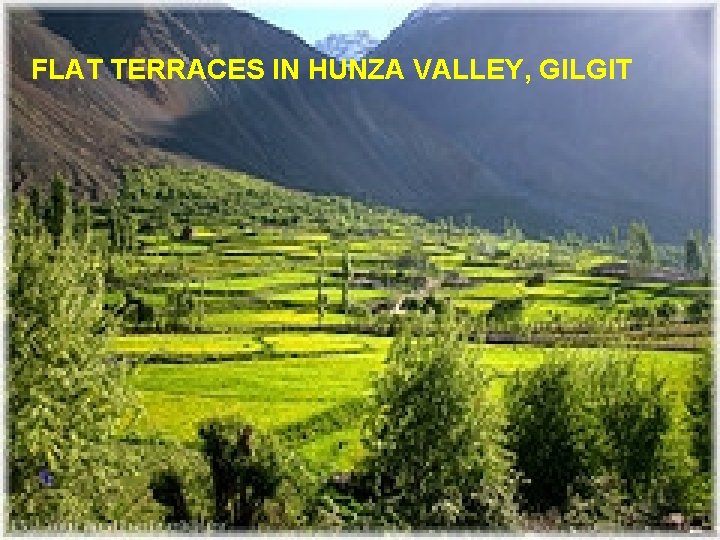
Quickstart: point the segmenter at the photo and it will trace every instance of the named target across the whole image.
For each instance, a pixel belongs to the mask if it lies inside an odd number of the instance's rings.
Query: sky
[[[234,7],[251,12],[257,16],[275,25],[294,33],[311,45],[331,33],[348,33],[357,30],[367,30],[376,39],[383,39],[404,20],[410,11],[422,4],[388,2],[387,6],[374,4],[366,5],[357,4],[331,5],[307,4],[303,6],[283,5],[274,3],[245,1],[236,0],[232,3]]]

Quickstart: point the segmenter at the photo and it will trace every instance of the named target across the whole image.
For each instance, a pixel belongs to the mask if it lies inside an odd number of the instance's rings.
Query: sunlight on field
[[[174,365],[161,364],[139,365],[131,378],[132,385],[139,393],[145,413],[137,425],[141,436],[188,442],[196,439],[198,425],[204,420],[215,417],[233,417],[242,418],[265,429],[277,431],[289,424],[306,420],[335,406],[369,394],[373,375],[381,370],[388,339],[367,338],[354,340],[358,336],[308,335],[291,336],[285,334],[267,339],[278,350],[306,350],[320,355],[301,359],[262,360]],[[667,378],[668,389],[680,397],[688,385],[690,375],[687,368],[695,354],[654,351],[630,352],[624,349],[549,349],[515,346],[471,345],[470,349],[478,364],[495,381],[491,386],[491,397],[502,400],[502,381],[517,369],[531,369],[544,360],[565,352],[588,362],[603,355],[638,364],[641,373],[648,375],[653,368],[657,376]],[[340,470],[349,466],[361,453],[359,428],[362,418],[347,418],[349,428],[321,434],[317,439],[298,443],[297,450],[312,462]],[[337,349],[349,347],[356,354],[337,354]]]

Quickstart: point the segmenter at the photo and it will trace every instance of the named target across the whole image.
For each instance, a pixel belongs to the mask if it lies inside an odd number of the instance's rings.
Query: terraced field
[[[572,348],[590,359],[597,353],[658,370],[680,394],[688,384],[687,364],[709,341],[709,286],[703,281],[649,280],[642,276],[602,277],[595,272],[600,266],[623,261],[623,251],[606,240],[525,240],[513,229],[497,234],[444,220],[433,223],[395,211],[363,205],[337,197],[315,197],[285,190],[241,174],[169,170],[129,172],[127,186],[118,203],[123,215],[135,217],[139,233],[131,244],[116,251],[107,304],[122,320],[120,333],[111,343],[112,352],[135,361],[131,381],[146,412],[128,434],[135,440],[163,439],[194,447],[198,422],[211,417],[241,417],[282,436],[316,467],[328,471],[351,469],[359,455],[364,400],[374,373],[379,372],[397,326],[409,315],[454,307],[473,321],[478,368],[493,373],[498,399],[507,374],[536,365],[559,347]],[[97,215],[97,227],[107,226],[108,212]],[[668,248],[665,258],[682,257]]]

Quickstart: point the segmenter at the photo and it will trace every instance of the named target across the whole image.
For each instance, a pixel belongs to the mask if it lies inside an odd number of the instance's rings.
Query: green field
[[[689,257],[686,246],[655,245],[639,225],[625,242],[604,237],[591,239],[570,232],[562,237],[528,237],[511,222],[501,231],[488,231],[456,216],[433,220],[334,196],[319,196],[285,189],[246,175],[217,170],[127,169],[117,200],[91,208],[85,226],[66,227],[74,242],[68,255],[50,233],[43,237],[33,221],[13,225],[30,236],[21,246],[28,265],[14,274],[15,334],[20,342],[31,329],[25,353],[38,356],[36,341],[68,334],[71,353],[48,348],[46,363],[96,357],[98,374],[127,368],[124,384],[108,375],[114,389],[130,390],[131,411],[113,419],[107,441],[146,464],[137,477],[119,482],[143,500],[156,476],[170,467],[182,472],[193,507],[208,521],[210,475],[199,429],[212,420],[240,421],[270,435],[288,460],[311,479],[303,490],[332,497],[334,478],[360,476],[384,460],[396,442],[410,445],[395,456],[401,468],[416,458],[415,429],[432,457],[445,432],[453,447],[444,450],[443,465],[466,441],[473,456],[479,443],[489,455],[511,443],[513,425],[540,439],[561,432],[560,452],[570,440],[578,456],[589,446],[578,433],[600,433],[592,464],[645,474],[637,463],[625,468],[627,453],[605,454],[612,441],[633,437],[634,447],[660,448],[669,454],[645,460],[667,476],[665,466],[699,471],[699,462],[685,461],[671,453],[702,445],[692,437],[696,415],[687,404],[699,397],[696,367],[712,347],[709,255]],[[61,253],[78,274],[65,290],[51,272],[43,296],[23,280],[38,268],[34,246],[43,238],[51,254]],[[392,414],[403,429],[372,466],[373,445],[383,437],[371,427]],[[59,331],[25,307],[57,295],[59,307],[53,305]],[[508,449],[512,467],[546,457],[533,440],[520,450]],[[692,483],[691,502],[705,509],[707,468]],[[563,425],[535,430],[533,426],[558,418],[581,423],[573,433]],[[89,311],[77,289],[96,296],[95,319],[74,316]],[[235,427],[228,448],[239,449],[248,429]],[[574,479],[598,479],[604,468],[575,474]],[[462,416],[466,432],[446,426],[446,412],[452,423]],[[655,426],[635,427],[649,416],[662,434],[652,440]],[[539,403],[539,412],[524,423],[522,412]],[[160,520],[161,507],[149,501],[146,508]],[[493,443],[481,438],[479,427],[493,432]],[[14,362],[16,373],[29,374],[25,362]],[[69,370],[71,375],[85,381],[82,370]],[[492,406],[492,417],[483,417],[485,404]],[[546,402],[555,407],[549,415],[541,408]],[[62,391],[65,380],[46,391]],[[71,333],[75,326],[85,329],[82,336]],[[85,256],[96,266],[84,270]],[[515,394],[522,385],[530,394]],[[102,412],[86,406],[88,415]]]
[[[278,339],[285,347],[316,355],[301,359],[259,360],[248,362],[199,363],[185,365],[150,364],[138,366],[131,379],[133,387],[138,390],[146,411],[138,434],[143,438],[163,438],[174,441],[191,442],[197,439],[197,426],[205,419],[216,417],[239,417],[263,428],[281,433],[284,428],[295,423],[307,421],[322,413],[366,396],[373,376],[383,369],[384,345],[380,342],[372,352],[354,351],[344,354],[318,351],[319,346],[311,338]],[[359,440],[361,419],[349,417],[346,425],[330,432],[323,432],[321,438],[314,443],[303,441],[298,448],[301,454],[312,463],[329,471],[339,470],[352,465],[360,454]],[[480,369],[485,370],[495,378],[495,394],[501,396],[503,379],[517,369],[531,369],[555,351],[532,347],[481,345],[472,347]],[[687,388],[690,374],[686,367],[693,359],[694,353],[642,351],[634,353],[618,349],[602,351],[575,350],[591,354],[608,354],[623,361],[637,362],[643,373],[655,368],[657,374],[667,379],[669,387],[680,397]],[[341,341],[331,347],[351,346],[352,341]]]
[[[653,366],[680,392],[688,383],[687,364],[696,353],[683,335],[687,308],[696,298],[710,297],[708,285],[624,280],[590,275],[596,265],[622,259],[612,246],[601,242],[576,245],[559,241],[520,240],[467,226],[428,222],[387,209],[369,207],[342,199],[294,193],[239,174],[160,170],[130,173],[121,203],[126,212],[136,215],[143,232],[134,243],[117,254],[117,280],[105,302],[119,307],[128,293],[153,310],[149,321],[127,317],[122,334],[111,341],[112,353],[135,360],[131,381],[146,412],[133,430],[134,436],[194,444],[199,423],[210,417],[239,417],[279,434],[294,424],[309,422],[307,438],[293,443],[308,460],[327,470],[350,468],[358,456],[361,420],[353,406],[369,392],[372,376],[380,370],[392,336],[373,335],[374,324],[391,321],[390,308],[372,308],[380,301],[398,302],[406,294],[429,294],[476,318],[488,318],[500,300],[520,302],[509,315],[490,323],[522,332],[523,325],[612,323],[625,324],[664,303],[677,310],[660,322],[652,314],[638,323],[641,327],[662,328],[679,343],[688,343],[691,350],[676,350],[652,335],[631,350],[622,349],[623,335],[617,335],[616,344],[577,343],[589,356],[607,354],[648,368]],[[534,367],[556,347],[538,347],[519,343],[500,345],[471,345],[479,366],[494,375],[499,399],[504,378],[514,370]],[[353,412],[333,430],[321,429],[313,437],[312,420],[336,413],[342,418],[346,407]],[[161,209],[153,193],[173,189],[175,198],[162,203],[170,209],[169,225],[155,219]],[[226,198],[236,213],[212,210],[215,201]],[[539,284],[527,281],[540,271],[545,274]],[[423,291],[423,279],[431,279],[432,289]]]

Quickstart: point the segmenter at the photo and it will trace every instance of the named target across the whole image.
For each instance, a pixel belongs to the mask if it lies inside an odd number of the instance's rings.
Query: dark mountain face
[[[561,216],[567,224],[586,231],[607,230],[613,223],[622,224],[634,219],[646,219],[659,237],[674,238],[684,227],[709,227],[710,204],[711,62],[711,14],[709,10],[541,11],[427,10],[410,17],[369,56],[400,58],[404,64],[415,58],[458,58],[466,66],[469,58],[525,58],[521,72],[533,75],[529,86],[523,81],[389,81],[382,86],[386,94],[489,166],[515,194],[542,213]],[[633,58],[628,80],[554,81],[540,79],[537,67],[542,59],[547,58],[576,58],[582,67],[591,58]]]
[[[535,14],[518,19],[518,13],[425,13],[411,18],[382,44],[374,56],[403,58],[409,67],[413,56],[522,56],[531,64],[528,54],[576,56],[583,54],[633,56],[633,68],[648,59],[637,80],[602,83],[538,81],[532,85],[461,81],[329,81],[217,80],[119,82],[106,70],[98,81],[31,81],[31,58],[111,57],[262,58],[267,69],[274,57],[299,58],[301,66],[319,53],[291,34],[239,11],[223,10],[107,10],[19,12],[11,13],[11,108],[13,187],[21,190],[59,170],[73,178],[75,190],[100,198],[112,192],[120,164],[194,161],[246,171],[292,187],[350,195],[429,215],[473,215],[474,221],[497,229],[507,215],[534,232],[556,231],[569,226],[588,232],[604,232],[611,224],[644,218],[661,237],[676,236],[708,221],[709,81],[706,47],[707,17],[678,15],[683,24],[697,24],[692,44],[698,69],[691,70],[666,39],[661,50],[648,54],[644,47],[658,44],[658,34],[672,30],[685,34],[684,27],[669,24],[637,32],[639,21],[625,16],[587,17],[578,27],[579,14],[568,23],[556,14],[539,24]],[[673,80],[666,72],[674,70],[708,80]],[[623,30],[632,46],[612,41],[618,30]]]
[[[13,189],[25,189],[32,183],[45,183],[54,173],[61,171],[72,180],[74,191],[97,199],[106,196],[116,187],[118,169],[124,164],[133,162],[158,163],[177,159],[144,144],[143,133],[152,134],[152,124],[167,120],[167,115],[150,101],[114,80],[104,69],[96,81],[32,81],[32,57],[55,57],[59,63],[66,63],[72,57],[84,58],[66,41],[41,26],[39,17],[31,12],[15,12],[10,18],[11,53],[10,88],[11,168]]]
[[[121,82],[108,75],[108,101],[114,109],[133,111],[118,138],[136,149],[173,159],[180,157],[250,172],[289,186],[320,192],[346,194],[412,211],[446,215],[463,206],[468,194],[484,200],[497,225],[501,222],[507,200],[522,208],[496,175],[453,141],[435,132],[385,96],[372,83],[309,81],[305,76],[296,81],[209,80]],[[274,57],[299,58],[302,67],[309,57],[321,55],[294,36],[242,12],[223,9],[195,11],[42,11],[37,21],[31,14],[14,13],[12,17],[53,40],[54,46],[29,54],[13,40],[13,71],[18,72],[18,96],[41,90],[48,102],[70,84],[29,81],[29,68],[32,56],[70,55],[75,49],[88,56],[114,57],[261,58],[268,69]],[[96,170],[103,167],[103,148],[78,150],[74,147],[63,154],[46,141],[35,146],[32,155],[38,159],[23,162],[25,172],[17,187],[47,178],[54,167],[73,175],[72,162],[91,162]],[[70,83],[79,89],[74,99],[63,101],[72,110],[86,107],[86,95],[97,92],[98,81],[89,80]],[[84,131],[73,117],[56,121],[66,132]],[[13,139],[13,155],[21,155],[24,135]],[[112,124],[121,122],[103,112]],[[111,97],[111,91],[126,101]],[[107,128],[108,138],[116,132]],[[550,218],[538,215],[539,222]],[[116,159],[124,160],[128,151]]]

